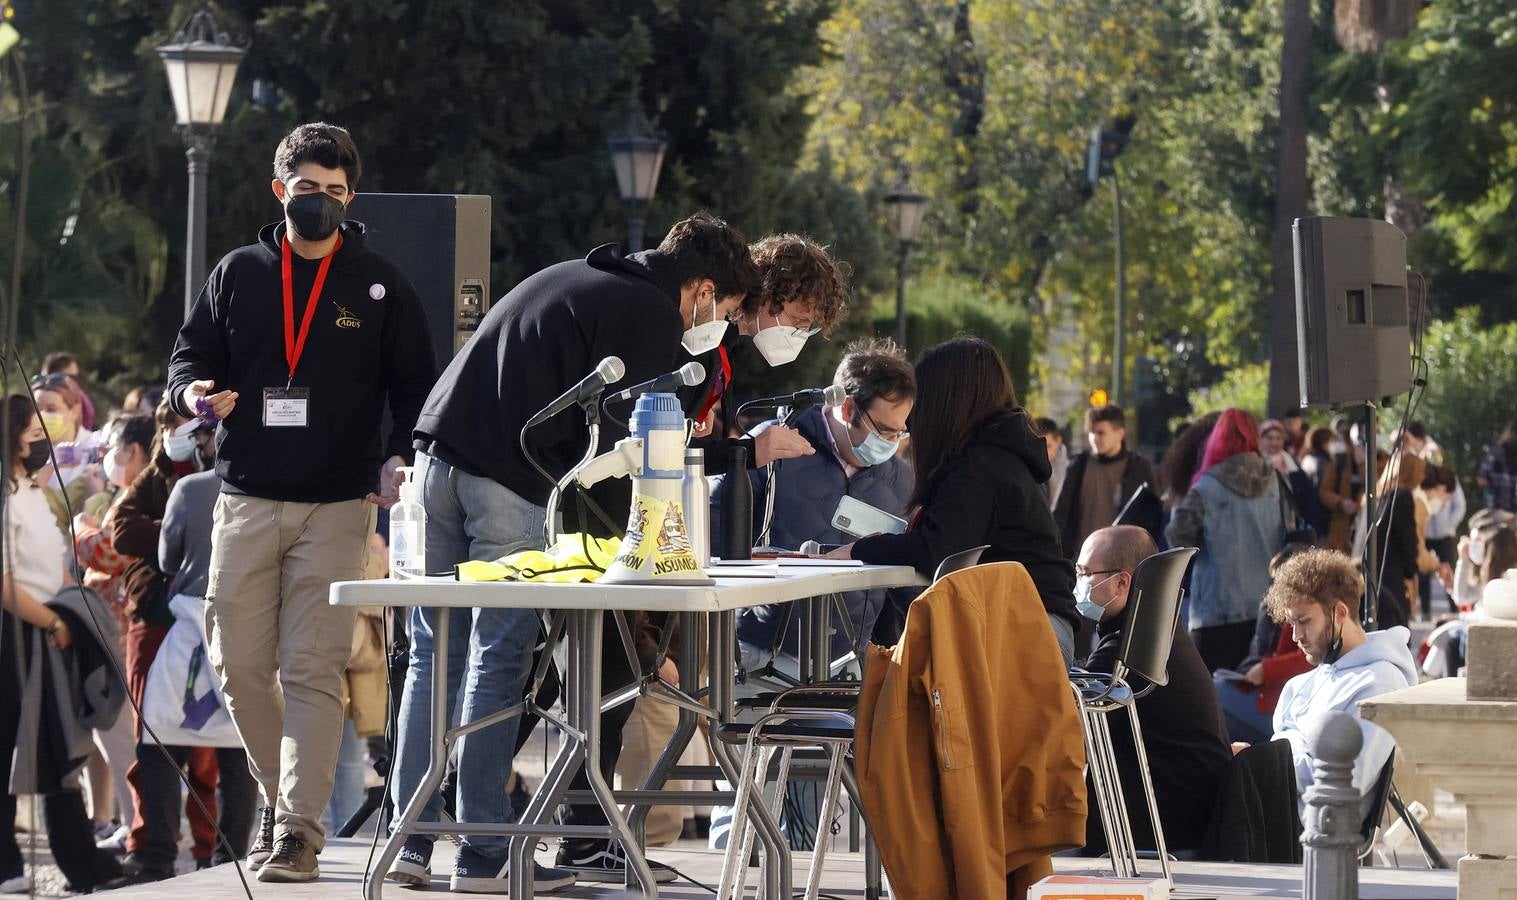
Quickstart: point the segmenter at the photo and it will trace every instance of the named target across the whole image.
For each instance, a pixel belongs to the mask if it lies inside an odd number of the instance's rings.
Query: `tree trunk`
[[[1281,63],[1279,140],[1277,175],[1277,198],[1272,245],[1272,297],[1269,332],[1270,364],[1268,414],[1276,417],[1299,404],[1295,295],[1292,232],[1293,219],[1307,215],[1308,194],[1307,171],[1308,100],[1311,65],[1311,42],[1312,24],[1310,0],[1283,0],[1283,41]]]

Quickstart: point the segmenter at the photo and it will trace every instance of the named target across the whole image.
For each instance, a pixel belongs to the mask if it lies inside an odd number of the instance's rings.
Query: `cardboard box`
[[[1132,879],[1074,875],[1054,875],[1041,880],[1029,889],[1028,900],[1169,900],[1169,883],[1163,879]]]

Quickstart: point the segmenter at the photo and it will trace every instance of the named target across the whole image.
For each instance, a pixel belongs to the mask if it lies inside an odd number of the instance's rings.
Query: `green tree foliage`
[[[1319,146],[1325,162],[1323,173],[1341,186],[1336,199],[1345,214],[1378,215],[1387,202],[1382,190],[1392,181],[1426,207],[1415,211],[1426,224],[1414,234],[1408,251],[1412,265],[1430,275],[1433,310],[1444,317],[1470,303],[1505,321],[1517,315],[1517,57],[1517,8],[1505,0],[1445,0],[1424,6],[1411,33],[1388,44],[1381,55],[1341,57],[1327,70],[1319,89],[1325,135]]]
[[[1480,495],[1473,483],[1485,450],[1517,415],[1512,397],[1517,397],[1517,322],[1484,323],[1477,308],[1463,308],[1448,320],[1433,324],[1425,337],[1424,356],[1429,366],[1427,392],[1413,416],[1422,419],[1445,451],[1446,461],[1464,481],[1474,509],[1478,507]]]
[[[1266,408],[1269,368],[1267,363],[1253,363],[1233,368],[1224,374],[1215,384],[1193,390],[1190,395],[1191,413],[1196,417],[1234,407],[1244,410],[1257,417],[1262,417]]]
[[[776,4],[755,0],[523,0],[502,5],[464,0],[285,0],[221,0],[216,7],[231,31],[248,36],[248,50],[211,163],[208,246],[210,260],[250,239],[279,213],[269,188],[272,152],[279,138],[298,122],[322,119],[352,128],[364,157],[363,191],[491,194],[493,281],[497,295],[528,273],[624,236],[624,214],[604,142],[639,103],[667,136],[670,147],[658,194],[649,212],[648,240],[656,243],[667,225],[697,208],[711,208],[755,238],[775,229],[807,231],[853,262],[863,286],[888,282],[890,266],[865,197],[816,166],[797,166],[809,121],[805,93],[789,90],[797,71],[823,60],[818,28],[830,9],[824,0]],[[24,7],[17,24],[38,114],[30,118],[38,186],[27,233],[34,247],[55,247],[69,215],[80,254],[104,257],[95,279],[56,252],[30,253],[25,306],[35,314],[27,329],[46,349],[86,344],[49,335],[40,324],[70,303],[96,308],[117,301],[111,342],[138,349],[140,377],[154,377],[165,358],[181,306],[185,174],[168,91],[154,47],[164,43],[197,3],[162,0],[52,0]],[[0,168],[15,145],[15,92],[7,89],[0,129]]]

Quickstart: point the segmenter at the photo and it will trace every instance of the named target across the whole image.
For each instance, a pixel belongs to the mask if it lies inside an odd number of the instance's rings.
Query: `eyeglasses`
[[[1089,578],[1101,575],[1117,574],[1126,571],[1122,569],[1104,570],[1089,570],[1082,566],[1076,565],[1075,570],[1077,578]]]
[[[909,436],[909,431],[905,430],[886,429],[879,426],[869,413],[861,408],[860,410],[874,432],[883,439],[894,443],[898,443]]]
[[[792,318],[786,310],[782,309],[779,314],[775,317],[777,322],[783,317],[790,321],[785,323],[796,332],[797,336],[803,336],[808,338],[821,332],[820,326],[813,321],[808,321],[804,325],[794,322]]]
[[[71,387],[73,383],[71,376],[59,373],[44,375],[38,375],[31,380],[31,390],[50,390],[60,387]]]

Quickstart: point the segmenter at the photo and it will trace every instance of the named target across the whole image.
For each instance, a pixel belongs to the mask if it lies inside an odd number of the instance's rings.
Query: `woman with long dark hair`
[[[988,545],[981,562],[1015,561],[1024,565],[1036,586],[1067,664],[1073,660],[1074,632],[1079,620],[1074,601],[1075,570],[1061,551],[1059,536],[1041,486],[1052,474],[1045,441],[1018,403],[1006,365],[994,346],[978,338],[962,337],[934,346],[923,353],[916,363],[918,398],[909,420],[916,487],[908,506],[915,511],[906,533],[873,535],[834,552],[834,556],[872,563],[910,565],[929,578],[944,558],[975,546]]]
[[[22,715],[22,676],[36,629],[43,629],[54,651],[68,649],[75,640],[67,620],[46,604],[66,585],[65,553],[66,544],[55,523],[44,492],[35,479],[50,460],[47,433],[28,396],[12,395],[4,399],[4,413],[10,445],[5,448],[5,488],[3,588],[0,592],[0,755],[8,778],[11,773]],[[75,892],[88,892],[121,871],[114,858],[96,848],[93,831],[80,790],[62,787],[70,761],[54,760],[48,771],[52,779],[39,775],[51,852]],[[16,817],[16,800],[8,785],[0,800],[0,893],[23,893],[33,888],[11,826]]]
[[[1171,547],[1199,547],[1192,568],[1188,614],[1190,634],[1209,670],[1237,667],[1249,651],[1258,605],[1270,584],[1269,561],[1284,546],[1287,529],[1286,504],[1274,469],[1259,452],[1259,431],[1252,415],[1232,407],[1222,414],[1207,441],[1194,479],[1165,531]]]
[[[1188,491],[1200,462],[1206,442],[1220,416],[1219,412],[1212,412],[1182,429],[1161,460],[1160,475],[1163,487],[1163,502],[1167,514],[1172,512]]]

